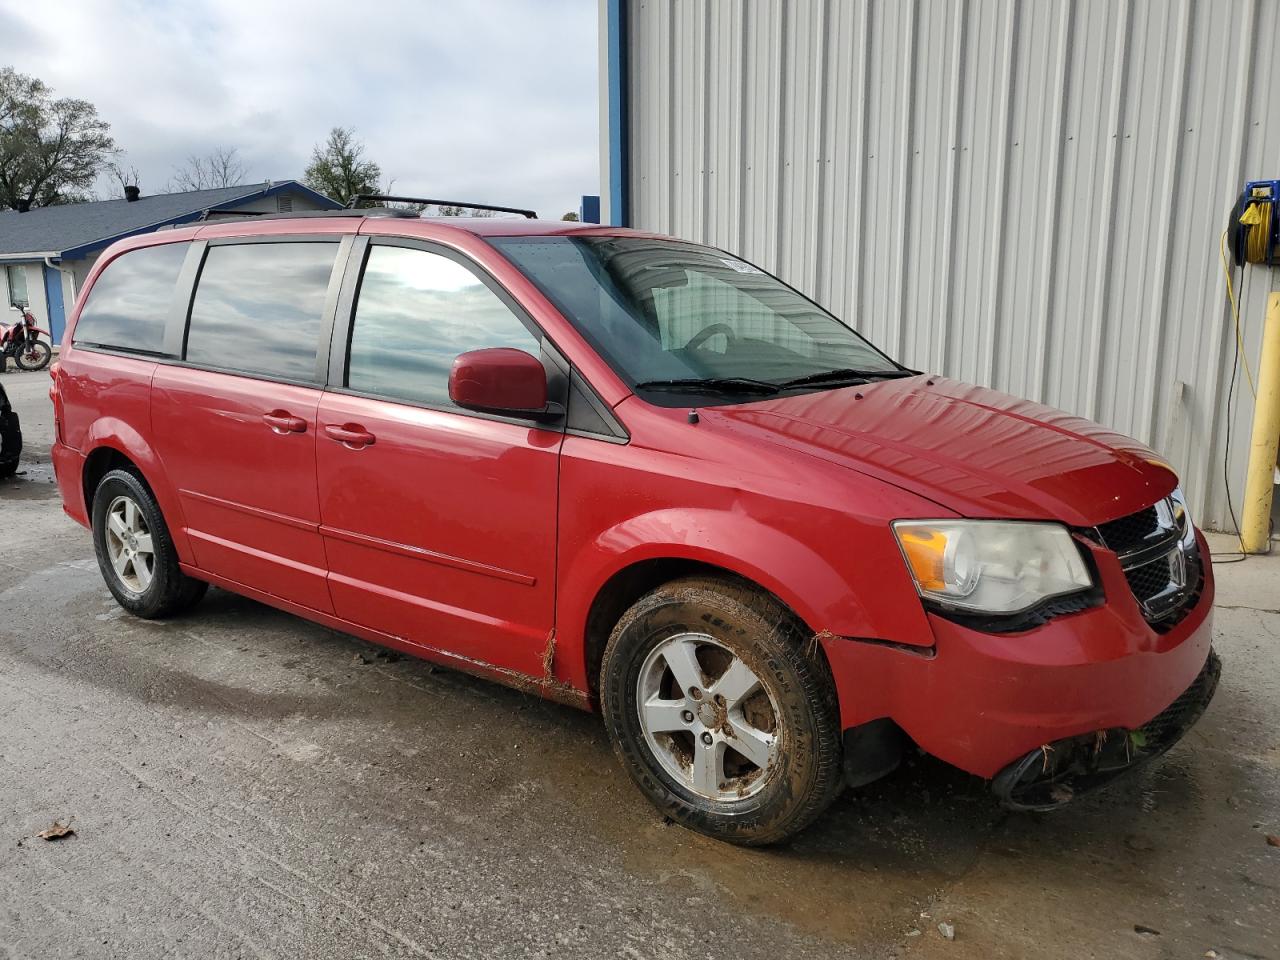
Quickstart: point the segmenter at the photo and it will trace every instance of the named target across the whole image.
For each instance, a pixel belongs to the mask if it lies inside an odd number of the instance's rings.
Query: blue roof
[[[341,205],[292,179],[197,191],[143,196],[133,203],[123,199],[43,207],[24,213],[8,210],[0,211],[0,258],[27,253],[74,259],[126,236],[150,231],[162,226],[196,220],[206,210],[232,207],[263,197],[288,192],[303,194],[321,207],[337,208]]]

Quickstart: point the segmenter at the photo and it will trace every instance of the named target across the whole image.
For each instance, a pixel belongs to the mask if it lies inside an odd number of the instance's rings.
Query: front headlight
[[[1043,522],[966,520],[910,521],[893,522],[893,530],[920,595],[963,610],[1006,615],[1023,611],[1048,598],[1087,589],[1094,585],[1089,571],[1068,530],[1060,524]]]
[[[1172,508],[1173,520],[1180,534],[1180,544],[1184,551],[1191,549],[1195,543],[1195,529],[1186,502],[1185,496],[1181,488],[1177,487],[1170,495],[1169,500]]]

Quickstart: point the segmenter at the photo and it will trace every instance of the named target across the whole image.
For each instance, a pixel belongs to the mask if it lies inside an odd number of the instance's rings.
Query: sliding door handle
[[[359,449],[374,444],[376,439],[374,435],[364,429],[361,425],[352,423],[340,424],[328,424],[324,426],[324,431],[329,438],[351,449]]]

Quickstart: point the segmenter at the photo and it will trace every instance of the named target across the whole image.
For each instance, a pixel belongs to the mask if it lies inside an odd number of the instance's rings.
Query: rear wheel
[[[43,341],[37,339],[20,346],[15,357],[16,365],[21,369],[28,371],[37,371],[47,366],[50,360],[52,351],[49,345]]]
[[[717,838],[751,846],[779,842],[802,830],[827,807],[840,789],[840,737],[834,690],[826,662],[799,621],[769,595],[728,579],[701,578],[676,581],[654,590],[625,613],[612,632],[601,669],[602,711],[617,753],[640,788],[661,811],[683,825]]]
[[[170,616],[195,604],[207,591],[207,584],[182,574],[176,552],[158,505],[150,491],[137,475],[127,470],[116,469],[107,473],[97,487],[93,501],[93,530],[95,550],[102,574],[110,591],[123,608],[137,616],[149,619]]]

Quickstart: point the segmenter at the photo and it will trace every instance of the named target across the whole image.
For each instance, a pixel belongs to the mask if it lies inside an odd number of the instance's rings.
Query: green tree
[[[325,142],[314,147],[311,161],[304,172],[304,183],[313,189],[345,205],[356,195],[380,193],[381,167],[364,156],[364,145],[356,139],[354,129],[335,127],[330,132]]]
[[[108,160],[114,155],[115,143],[109,133],[109,125],[99,117],[96,108],[87,101],[69,98],[54,98],[52,91],[41,80],[18,73],[11,67],[0,68],[0,208],[21,209],[83,200]]]

